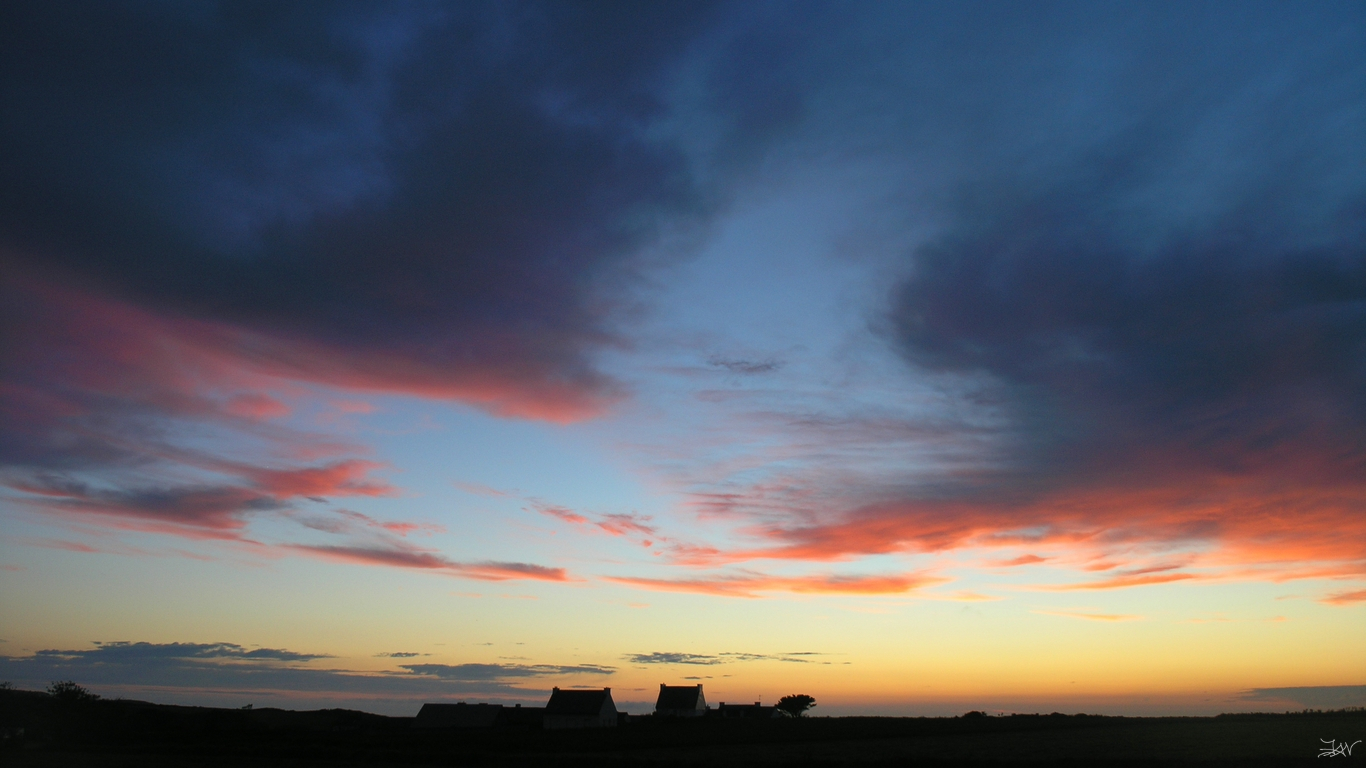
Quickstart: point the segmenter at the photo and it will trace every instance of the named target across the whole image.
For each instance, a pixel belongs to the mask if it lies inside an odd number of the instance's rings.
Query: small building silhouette
[[[519,729],[541,729],[543,725],[545,707],[522,707],[519,703],[511,707],[502,707],[496,726]]]
[[[478,703],[468,704],[462,702],[454,704],[440,703],[425,703],[412,724],[414,728],[429,729],[470,729],[504,727],[541,728],[544,709],[537,707],[522,708],[520,704],[510,707],[499,704]]]
[[[552,694],[545,708],[543,722],[544,729],[564,729],[610,727],[616,727],[618,723],[618,713],[611,695],[611,689],[562,690],[557,687],[552,689]]]
[[[708,716],[724,719],[777,719],[791,717],[790,713],[773,706],[763,706],[759,701],[751,705],[745,704],[738,705],[721,702],[716,709],[709,711]]]
[[[669,686],[662,683],[654,712],[656,717],[702,717],[708,709],[705,700],[702,683],[694,686]]]
[[[471,728],[489,728],[494,726],[502,709],[502,705],[482,703],[476,704],[462,703],[453,704],[445,703],[425,703],[422,707],[413,723],[413,727],[428,729]]]

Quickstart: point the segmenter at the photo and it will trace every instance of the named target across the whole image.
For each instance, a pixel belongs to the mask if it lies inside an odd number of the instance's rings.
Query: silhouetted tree
[[[782,697],[777,704],[777,708],[790,714],[795,717],[801,717],[809,709],[817,705],[814,697],[804,694],[795,694]]]
[[[101,697],[70,680],[53,682],[47,689],[47,693],[61,702],[84,702],[96,700]]]

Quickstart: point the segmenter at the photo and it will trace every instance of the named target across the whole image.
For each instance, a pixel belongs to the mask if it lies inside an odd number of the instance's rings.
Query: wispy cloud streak
[[[487,581],[499,581],[523,579],[560,582],[571,580],[565,569],[524,563],[484,561],[480,562],[456,562],[437,552],[408,546],[360,547],[356,546],[292,545],[292,549],[326,559],[349,563],[389,566],[443,572],[464,578]]]
[[[910,574],[871,576],[822,574],[810,576],[785,577],[743,573],[739,574],[667,579],[628,577],[608,577],[608,581],[651,590],[698,593],[729,597],[757,597],[762,593],[781,592],[805,594],[881,595],[902,594],[927,586],[944,583],[947,579],[926,574]]]

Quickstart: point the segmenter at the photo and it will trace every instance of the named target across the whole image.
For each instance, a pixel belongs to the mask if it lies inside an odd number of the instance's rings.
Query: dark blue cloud
[[[1243,701],[1266,702],[1281,705],[1290,704],[1313,708],[1333,708],[1360,707],[1366,704],[1366,686],[1358,685],[1343,685],[1341,686],[1312,686],[1277,688],[1256,688],[1245,692],[1241,697]]]
[[[809,663],[808,659],[802,657],[823,655],[815,652],[803,652],[780,654],[762,654],[738,652],[723,652],[717,655],[697,654],[677,652],[653,652],[647,653],[628,654],[625,658],[633,664],[673,664],[696,665],[714,665],[734,662],[765,661],[773,660],[794,663]]]
[[[622,392],[592,365],[595,351],[618,342],[611,322],[639,268],[641,254],[666,228],[680,232],[703,223],[717,196],[698,183],[681,148],[657,128],[668,115],[663,92],[681,57],[720,17],[707,3],[623,4],[496,3],[451,5],[419,2],[376,7],[358,3],[274,4],[7,4],[0,14],[0,145],[0,418],[0,481],[43,509],[101,512],[219,529],[240,527],[246,515],[285,506],[251,488],[252,466],[186,450],[176,439],[187,431],[220,430],[265,449],[255,455],[333,455],[355,447],[313,446],[317,437],[264,428],[262,421],[290,410],[260,392],[279,377],[463,401],[502,415],[566,421],[597,414]]]
[[[769,373],[779,370],[785,364],[781,361],[772,359],[754,360],[739,358],[730,358],[717,355],[709,358],[707,362],[711,367],[723,370],[733,374],[751,375]]]
[[[1017,151],[1016,163],[981,170],[948,184],[940,235],[913,253],[910,278],[896,291],[890,331],[904,354],[919,367],[973,377],[1015,417],[1009,460],[1046,485],[1100,475],[1285,472],[1290,482],[1358,482],[1366,470],[1366,254],[1366,113],[1353,95],[1366,87],[1366,57],[1342,27],[1363,29],[1361,13],[1280,15],[1261,8],[1226,30],[1197,13],[1194,27],[1170,32],[1146,23],[1112,49],[1091,51],[1090,89],[1074,92],[1071,112],[1022,113],[1019,128],[1025,137],[1044,126],[1071,137],[1082,128],[1066,117],[1087,118],[1091,134],[1070,140],[994,141],[988,152]],[[1065,82],[1051,81],[1038,97],[1051,102]]]
[[[300,653],[281,649],[259,648],[248,649],[236,644],[226,643],[199,644],[190,643],[107,642],[98,644],[94,650],[42,650],[35,653],[33,658],[55,664],[91,664],[130,665],[149,661],[188,660],[229,660],[295,662],[309,661],[331,657],[324,655]]]
[[[796,129],[783,128],[771,156],[826,169],[862,165],[873,191],[848,190],[869,203],[839,247],[871,262],[897,251],[887,305],[869,308],[873,326],[905,361],[918,384],[942,385],[947,440],[926,439],[932,473],[923,455],[908,451],[902,478],[892,469],[865,487],[826,483],[836,502],[793,513],[800,502],[754,509],[782,557],[833,558],[862,553],[1040,541],[1213,544],[1239,562],[1332,562],[1327,572],[1360,575],[1366,481],[1366,133],[1366,13],[1360,6],[1259,3],[1181,5],[958,3],[782,13],[772,28],[798,42],[771,46],[745,72],[715,79],[716,95],[767,80],[796,90],[801,112]]]
[[[718,656],[675,652],[654,652],[648,653],[630,654],[626,656],[627,660],[636,664],[677,664],[700,665],[713,665],[720,664],[725,661]]]
[[[613,673],[615,668],[598,665],[580,665],[508,664],[504,663],[492,664],[469,663],[456,665],[436,664],[405,664],[400,666],[416,675],[454,681],[471,682],[508,680],[521,678],[584,674],[604,675]]]
[[[981,458],[990,471],[974,478],[1024,491],[1037,482],[1050,485],[1167,462],[1208,471],[1255,472],[1308,448],[1322,476],[1348,481],[1366,469],[1366,409],[1366,239],[1366,65],[1366,14],[1356,5],[1293,6],[1271,3],[1136,6],[1112,3],[961,4],[831,9],[796,5],[748,16],[731,34],[752,44],[723,53],[749,65],[715,69],[709,82],[712,104],[744,126],[737,104],[761,104],[760,89],[800,105],[788,125],[770,108],[771,126],[752,128],[754,141],[797,157],[877,162],[895,190],[866,214],[873,226],[917,243],[902,259],[905,277],[891,292],[890,309],[874,323],[918,371],[949,374],[984,414],[1006,414],[1012,426],[996,436],[1000,454]]]
[[[71,679],[98,692],[121,694],[152,691],[159,696],[203,696],[211,692],[236,696],[271,696],[282,692],[337,701],[345,698],[406,700],[474,695],[539,697],[544,691],[538,687],[525,687],[529,679],[578,675],[608,675],[614,668],[595,665],[502,664],[400,665],[404,671],[370,672],[322,668],[308,664],[330,656],[266,648],[250,649],[230,643],[176,643],[112,642],[81,650],[42,650],[28,656],[0,656],[0,678],[27,687],[42,687],[55,680]]]
[[[161,417],[222,418],[202,393],[165,371],[201,366],[206,380],[232,365],[343,386],[466,400],[497,413],[565,420],[593,414],[621,393],[593,364],[594,352],[619,341],[614,326],[652,244],[702,228],[750,173],[789,163],[877,163],[897,192],[867,216],[915,241],[879,326],[912,366],[952,377],[983,411],[1008,417],[982,472],[954,474],[946,493],[1007,488],[1017,495],[1127,476],[1138,485],[1173,474],[1261,476],[1286,487],[1342,486],[1353,505],[1366,469],[1366,261],[1366,53],[1366,15],[1358,5],[1050,3],[870,6],[650,4],[144,5],[9,3],[0,19],[0,143],[0,414],[0,457],[29,489],[78,488],[70,477],[33,474],[111,468],[99,505],[158,508],[200,498],[210,519],[250,509],[215,482],[175,489],[119,474],[165,456]],[[171,339],[210,356],[135,364]],[[770,360],[714,360],[731,373],[766,373]]]
[[[8,148],[1,163],[0,244],[9,268],[106,291],[146,306],[315,345],[341,365],[312,364],[281,351],[276,362],[327,380],[442,394],[442,381],[526,390],[521,397],[590,401],[610,395],[612,385],[593,371],[588,354],[611,337],[605,319],[640,250],[665,226],[696,218],[709,208],[678,149],[648,132],[664,113],[661,81],[713,14],[705,4],[617,5],[522,4],[274,7],[267,4],[108,5],[50,6],[32,2],[6,8],[0,139]]]

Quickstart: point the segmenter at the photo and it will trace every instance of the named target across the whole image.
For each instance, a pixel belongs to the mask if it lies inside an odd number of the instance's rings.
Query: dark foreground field
[[[127,701],[62,702],[36,692],[0,691],[0,764],[22,768],[30,766],[261,766],[274,767],[375,766],[681,766],[998,765],[1356,765],[1366,762],[1366,743],[1351,754],[1321,758],[1322,739],[1349,743],[1366,737],[1366,711],[1233,715],[1205,718],[1130,718],[1075,715],[1017,715],[1005,717],[911,718],[849,717],[770,721],[659,721],[640,717],[619,728],[594,731],[488,730],[426,731],[411,728],[412,718],[393,718],[346,710],[299,712],[272,709],[240,710],[165,706]]]

